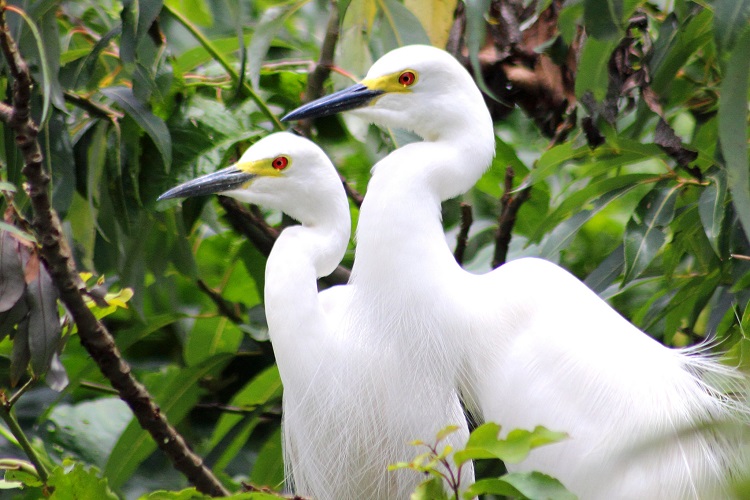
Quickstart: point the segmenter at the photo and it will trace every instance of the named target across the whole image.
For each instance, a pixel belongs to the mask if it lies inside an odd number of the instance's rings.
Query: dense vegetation
[[[19,498],[110,498],[186,488],[189,481],[172,468],[152,437],[174,431],[154,417],[148,394],[139,392],[87,311],[103,322],[137,379],[228,491],[241,491],[243,482],[279,491],[283,485],[279,424],[282,390],[264,323],[262,298],[265,258],[285,218],[218,197],[156,203],[157,195],[180,182],[226,165],[257,139],[283,127],[278,118],[302,102],[339,88],[364,75],[373,60],[400,44],[425,43],[447,48],[472,70],[496,121],[497,149],[494,163],[472,192],[443,206],[447,238],[466,269],[481,272],[523,255],[542,256],[572,271],[636,325],[669,346],[693,345],[709,338],[727,362],[747,366],[750,343],[750,179],[748,163],[748,94],[750,75],[750,0],[436,0],[302,0],[241,2],[228,0],[12,1],[5,8],[7,38],[15,41],[32,77],[31,95],[18,94],[23,72],[4,45],[0,78],[2,133],[0,140],[0,407],[0,466],[6,474],[1,486]],[[344,116],[299,126],[326,149],[346,181],[354,223],[373,163],[412,136],[399,131],[383,131]],[[77,270],[58,257],[54,221],[43,219],[44,178],[37,166],[51,173],[50,196]],[[39,129],[40,166],[26,124],[12,118],[26,105]],[[354,255],[353,242],[341,269],[321,285],[345,281]],[[179,494],[154,493],[149,498],[198,498],[193,490]],[[243,497],[272,498],[271,493],[253,492]],[[145,416],[135,417],[128,405],[143,408]],[[535,497],[508,486],[505,493]]]

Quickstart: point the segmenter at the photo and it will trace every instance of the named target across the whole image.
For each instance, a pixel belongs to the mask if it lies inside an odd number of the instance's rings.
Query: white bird
[[[456,263],[444,239],[440,202],[468,191],[490,164],[494,153],[494,127],[479,91],[467,71],[445,51],[425,46],[407,46],[380,57],[361,83],[308,104],[287,115],[284,120],[311,118],[349,110],[375,124],[413,131],[425,140],[399,148],[375,165],[359,218],[351,298],[343,321],[353,324],[352,331],[380,332],[383,347],[397,350],[401,365],[389,367],[393,390],[384,401],[395,415],[419,429],[420,420],[442,416],[435,404],[450,400],[456,386],[480,420],[499,422],[505,431],[541,425],[570,434],[566,441],[535,449],[522,465],[507,464],[510,470],[536,470],[552,475],[582,499],[674,499],[727,497],[727,482],[738,472],[739,436],[718,433],[704,424],[747,416],[747,409],[721,392],[746,383],[737,373],[698,351],[668,349],[633,326],[571,274],[550,262],[531,258],[515,260],[485,275],[471,275]]]
[[[312,142],[289,133],[275,133],[261,140],[249,148],[235,165],[184,183],[164,193],[159,199],[164,199],[217,193],[282,211],[302,223],[282,230],[267,260],[264,299],[269,333],[284,388],[282,418],[285,464],[289,486],[296,493],[320,500],[371,499],[406,499],[423,477],[409,470],[388,472],[388,464],[412,459],[419,452],[407,442],[418,437],[432,438],[438,429],[428,425],[426,432],[400,432],[401,425],[384,404],[388,393],[397,388],[387,362],[391,349],[384,347],[382,352],[371,350],[384,339],[375,331],[378,338],[366,343],[340,323],[353,289],[349,286],[337,286],[318,293],[315,278],[330,274],[345,254],[350,234],[350,214],[345,192],[333,166],[323,151]],[[464,418],[456,396],[457,417]],[[469,434],[462,419],[464,430],[462,440]]]

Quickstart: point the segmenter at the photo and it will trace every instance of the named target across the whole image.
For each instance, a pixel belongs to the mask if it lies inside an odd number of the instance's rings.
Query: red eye
[[[410,71],[405,71],[399,75],[398,80],[401,85],[405,86],[410,86],[415,83],[416,79],[416,75]]]
[[[281,170],[285,169],[288,165],[289,162],[287,157],[283,156],[280,156],[275,158],[272,162],[272,167],[277,170]]]

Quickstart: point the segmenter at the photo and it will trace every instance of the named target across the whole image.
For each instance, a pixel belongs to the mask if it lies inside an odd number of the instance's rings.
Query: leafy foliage
[[[32,109],[52,183],[52,199],[74,253],[92,309],[115,334],[119,348],[165,412],[230,489],[238,490],[243,479],[278,491],[283,480],[278,423],[282,390],[265,330],[262,302],[265,259],[263,246],[230,229],[225,207],[208,198],[156,203],[157,195],[179,182],[223,167],[259,138],[281,127],[277,117],[299,105],[308,88],[310,71],[324,54],[329,17],[336,16],[339,35],[329,92],[363,75],[372,61],[390,49],[407,43],[431,43],[449,48],[471,67],[496,121],[496,160],[465,201],[472,205],[474,222],[468,234],[463,266],[473,271],[488,271],[497,252],[502,196],[529,190],[513,228],[508,256],[541,255],[571,270],[636,325],[670,347],[713,340],[729,362],[747,367],[750,324],[750,169],[748,162],[748,69],[750,0],[648,2],[641,0],[505,1],[341,0],[333,7],[323,0],[237,2],[226,0],[16,2],[7,12],[12,32],[36,82]],[[200,498],[186,483],[174,474],[126,408],[111,402],[109,385],[75,338],[76,328],[58,305],[31,236],[29,198],[24,188],[23,161],[9,127],[1,125],[0,209],[0,388],[24,429],[38,438],[30,440],[60,497],[79,491],[152,498]],[[365,193],[371,165],[407,137],[397,131],[380,131],[345,116],[314,123],[315,139],[327,150],[351,188]],[[470,491],[535,497],[558,491],[554,480],[530,474],[486,477]],[[456,453],[461,460],[494,456],[507,461],[521,456],[545,434],[508,434],[520,456],[483,445]],[[462,224],[457,200],[444,204],[444,224],[451,242]],[[251,211],[263,236],[288,223],[276,213]],[[27,453],[4,426],[1,456],[21,457]],[[27,485],[39,494],[39,479],[6,469],[6,481]],[[5,60],[0,63],[0,89],[7,100],[13,83]],[[421,497],[436,498],[434,482],[424,484]],[[33,383],[40,378],[63,392],[54,394]],[[498,448],[497,428],[480,427],[493,441]],[[272,497],[272,493],[252,492],[246,498]],[[343,264],[351,266],[353,246]]]

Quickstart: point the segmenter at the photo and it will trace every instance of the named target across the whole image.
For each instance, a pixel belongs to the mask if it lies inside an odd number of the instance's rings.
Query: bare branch
[[[81,292],[85,287],[78,275],[70,249],[63,235],[59,218],[51,206],[49,192],[50,174],[43,169],[43,156],[37,139],[38,127],[30,117],[31,79],[26,62],[22,59],[10,34],[5,18],[6,5],[4,0],[0,0],[0,47],[7,61],[13,80],[13,107],[7,123],[15,133],[16,143],[24,158],[23,172],[28,180],[28,191],[33,211],[32,225],[37,239],[41,244],[41,254],[63,302],[77,325],[80,341],[123,400],[128,404],[142,427],[150,433],[159,447],[169,457],[176,469],[182,473],[202,492],[216,496],[227,496],[229,493],[169,423],[146,389],[131,374],[131,368],[122,358],[109,332],[95,317],[86,304]]]
[[[510,243],[512,230],[515,223],[518,211],[523,203],[530,197],[531,191],[531,186],[522,189],[516,193],[512,193],[515,173],[511,166],[507,166],[504,183],[504,193],[501,199],[501,210],[498,219],[498,228],[496,234],[496,242],[493,260],[492,267],[496,268],[505,263]]]
[[[468,240],[468,234],[473,221],[471,205],[463,202],[460,204],[461,212],[461,220],[460,229],[458,234],[456,247],[454,253],[454,257],[459,265],[463,265],[464,255]]]

